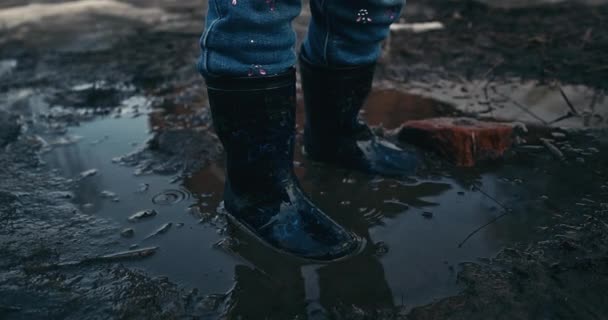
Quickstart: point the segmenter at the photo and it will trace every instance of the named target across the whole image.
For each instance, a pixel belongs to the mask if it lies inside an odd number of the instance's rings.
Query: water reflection
[[[221,161],[215,160],[190,174],[166,176],[151,172],[143,175],[133,175],[134,168],[113,163],[112,158],[132,152],[134,142],[165,139],[173,129],[189,137],[211,136],[204,111],[173,106],[144,117],[103,118],[69,130],[69,134],[84,136],[82,140],[74,144],[56,148],[47,155],[47,161],[68,177],[76,177],[83,171],[96,168],[99,174],[79,180],[75,200],[79,205],[93,204],[92,213],[112,219],[117,223],[135,229],[135,237],[117,242],[121,249],[141,243],[144,237],[166,223],[173,223],[174,227],[165,234],[146,240],[146,245],[157,245],[162,248],[155,257],[133,264],[154,274],[163,275],[187,287],[198,288],[204,295],[228,291],[226,312],[234,317],[287,319],[299,315],[313,319],[360,311],[372,317],[386,309],[408,308],[459,292],[455,273],[458,263],[494,255],[504,245],[533,238],[535,228],[548,222],[555,211],[542,196],[545,192],[559,207],[573,197],[559,180],[566,178],[576,180],[577,194],[589,191],[593,184],[586,185],[575,176],[588,177],[578,172],[565,172],[556,176],[555,164],[534,156],[512,159],[506,164],[481,170],[459,170],[452,168],[434,168],[430,174],[413,179],[399,180],[370,176],[310,162],[297,152],[297,173],[304,189],[317,205],[343,225],[367,240],[368,246],[360,255],[344,261],[325,265],[307,265],[296,259],[276,253],[237,229],[225,229],[216,212],[222,198],[224,175]],[[458,249],[458,244],[473,230],[503,213],[500,203],[512,209],[512,214],[482,230]],[[148,208],[160,212],[156,217],[134,224],[127,221],[129,214]],[[190,160],[199,157],[204,148],[179,149],[179,156]],[[381,109],[368,109],[366,115],[384,123]],[[99,196],[105,190],[116,193],[121,201],[112,202]],[[391,113],[391,121],[401,121],[397,114]],[[148,127],[154,128],[150,136]]]

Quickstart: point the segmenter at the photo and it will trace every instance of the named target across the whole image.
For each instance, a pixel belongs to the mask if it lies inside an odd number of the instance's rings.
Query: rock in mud
[[[125,238],[131,238],[133,237],[135,232],[134,231],[132,228],[127,228],[121,231],[121,236]]]
[[[374,244],[374,252],[376,256],[382,256],[386,255],[389,251],[389,247],[388,246],[385,242],[381,241],[380,241]]]
[[[98,171],[95,169],[89,169],[91,170],[87,170],[80,173],[80,178],[84,179],[85,178],[97,175]]]
[[[16,140],[20,133],[20,126],[17,122],[17,117],[2,111],[0,111],[0,148],[4,147],[10,143]]]
[[[216,248],[224,250],[227,252],[236,254],[236,252],[235,251],[239,244],[239,241],[236,239],[231,237],[227,237],[221,239],[212,245],[215,249]]]
[[[138,188],[137,191],[137,193],[144,193],[148,191],[149,189],[149,184],[145,183],[141,183]]]
[[[107,190],[103,190],[105,191],[100,192],[100,196],[105,199],[113,199],[117,197],[117,194],[113,192]]]
[[[148,210],[144,210],[137,212],[129,217],[128,220],[131,222],[136,222],[146,218],[148,218],[156,216],[158,214],[156,210],[150,209],[146,209]]]
[[[431,119],[410,121],[403,124],[398,133],[399,140],[415,145],[421,148],[433,151],[457,165],[463,167],[472,167],[482,161],[501,159],[513,144],[513,126],[509,124],[479,121],[471,118],[435,118]]]
[[[218,159],[221,153],[221,147],[216,137],[206,130],[180,129],[155,132],[153,138],[148,141],[144,148],[114,160],[122,164],[135,167],[135,175],[141,175],[153,173],[162,174],[191,173],[205,166],[211,159]]]

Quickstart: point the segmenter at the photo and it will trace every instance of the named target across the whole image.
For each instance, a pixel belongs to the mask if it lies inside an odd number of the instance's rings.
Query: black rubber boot
[[[276,76],[237,78],[207,78],[208,94],[214,125],[226,153],[226,181],[224,197],[225,208],[233,221],[275,249],[307,259],[326,261],[333,260],[349,255],[358,249],[360,241],[331,219],[312,203],[302,191],[293,171],[293,151],[295,136],[295,69],[286,74]]]
[[[312,160],[333,163],[337,165],[370,173],[397,176],[413,174],[421,161],[415,151],[403,149],[373,134],[369,127],[359,119],[359,112],[364,102],[371,90],[375,64],[363,66],[338,68],[312,65],[302,53],[300,57],[300,71],[306,109],[306,119],[304,139],[305,152]]]

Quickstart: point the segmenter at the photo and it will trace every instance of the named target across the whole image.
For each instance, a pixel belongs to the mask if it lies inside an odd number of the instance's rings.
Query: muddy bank
[[[569,179],[547,187],[547,193],[551,189],[563,189],[565,193],[576,195],[574,202],[559,203],[557,198],[546,196],[541,197],[544,204],[551,212],[553,224],[538,226],[535,231],[540,235],[540,241],[524,242],[504,248],[496,257],[480,259],[474,263],[462,263],[462,270],[458,275],[458,281],[466,286],[464,291],[458,295],[414,310],[405,318],[410,319],[525,319],[536,318],[581,319],[602,319],[608,312],[605,291],[608,284],[608,205],[606,201],[608,194],[607,174],[608,156],[604,150],[597,160],[580,164],[561,165],[556,170],[569,170],[567,167],[588,166],[589,172],[585,179],[599,178],[591,188],[581,192],[575,191],[578,184]],[[603,132],[595,136],[596,143],[605,147],[608,142]],[[530,156],[519,160],[530,161]],[[589,190],[597,190],[593,195]]]
[[[165,98],[160,104],[155,104],[153,112],[149,114],[149,123],[152,133],[152,137],[148,139],[142,147],[133,152],[113,159],[114,162],[136,168],[136,174],[141,175],[150,173],[187,176],[202,169],[213,161],[219,161],[221,154],[223,150],[219,141],[212,128],[209,110],[200,106],[204,102],[196,103],[177,103],[173,100]]]
[[[499,8],[472,1],[444,1],[429,0],[412,4],[405,16],[408,21],[421,21],[438,20],[445,24],[445,29],[418,34],[403,32],[394,32],[391,39],[390,66],[385,66],[394,79],[403,81],[416,80],[434,81],[438,78],[449,79],[491,79],[514,76],[544,82],[559,81],[571,84],[581,84],[605,90],[608,86],[605,77],[608,60],[605,49],[608,44],[608,35],[603,31],[608,14],[608,5],[589,6],[575,1],[565,1],[559,3],[528,5],[512,8]]]
[[[116,263],[100,263],[60,268],[45,268],[66,261],[78,261],[99,254],[110,253],[116,249],[116,226],[113,222],[84,214],[69,201],[73,196],[73,182],[49,173],[39,159],[37,152],[40,146],[29,137],[9,145],[0,155],[0,209],[2,224],[0,231],[0,270],[0,317],[7,319],[78,319],[104,317],[123,318],[172,318],[187,315],[187,307],[193,307],[196,303],[196,294],[181,291],[165,279],[153,279],[136,270],[127,269]]]
[[[85,260],[96,256],[120,251],[116,222],[83,213],[71,202],[74,196],[74,181],[62,178],[48,171],[38,155],[41,144],[30,136],[26,136],[8,145],[0,155],[0,252],[0,317],[7,319],[54,319],[113,318],[177,318],[186,316],[195,310],[202,297],[193,292],[186,292],[164,278],[152,278],[137,270],[123,267],[119,262],[96,262],[64,267],[51,267],[65,262]],[[204,314],[204,310],[198,310],[198,314]]]
[[[605,203],[594,207],[577,211],[575,219],[562,219],[563,223],[552,229],[558,234],[549,236],[548,239],[534,244],[524,244],[503,250],[498,256],[485,262],[463,264],[463,270],[459,273],[458,281],[466,285],[464,292],[460,295],[414,310],[406,319],[520,319],[543,318],[584,319],[602,319],[608,312],[606,305],[608,301],[604,293],[608,284],[608,248],[607,229],[608,213]]]

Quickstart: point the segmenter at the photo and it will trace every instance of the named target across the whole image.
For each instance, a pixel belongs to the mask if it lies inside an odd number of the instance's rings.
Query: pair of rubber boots
[[[226,155],[226,179],[224,197],[224,207],[232,221],[274,249],[306,259],[317,261],[332,261],[348,256],[357,251],[361,245],[360,239],[343,228],[312,203],[302,190],[293,170],[293,157],[295,137],[296,78],[294,69],[284,74],[260,77],[206,77],[208,95],[215,129],[224,147]],[[304,144],[305,153],[310,159],[376,174],[395,175],[407,175],[413,173],[418,163],[416,156],[376,136],[358,117],[360,109],[371,89],[375,65],[343,68],[316,67],[300,56],[300,69],[306,109]]]

